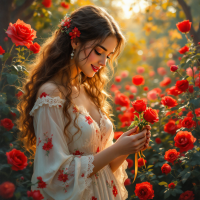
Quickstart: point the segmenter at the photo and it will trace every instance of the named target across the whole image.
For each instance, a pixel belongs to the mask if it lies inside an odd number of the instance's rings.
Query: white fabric
[[[41,98],[39,97],[36,102],[30,113],[30,115],[34,117],[34,128],[37,139],[33,173],[31,181],[32,183],[31,190],[39,190],[44,197],[44,200],[124,200],[128,198],[128,193],[124,185],[124,181],[128,178],[126,171],[128,164],[126,159],[122,164],[114,173],[111,170],[109,164],[92,176],[88,177],[92,173],[94,166],[93,164],[94,156],[98,151],[101,151],[113,144],[113,136],[114,138],[113,126],[110,120],[99,110],[101,115],[100,126],[94,121],[84,107],[80,106],[72,105],[69,109],[70,116],[72,117],[72,121],[67,130],[73,135],[78,130],[74,125],[74,120],[77,112],[78,116],[76,122],[83,133],[78,132],[73,138],[73,142],[67,145],[68,139],[64,134],[64,128],[67,122],[67,118],[63,114],[62,108],[65,100],[60,98],[59,96],[54,97],[44,96]],[[41,187],[38,181],[37,177],[41,177],[43,181],[47,184],[45,187]]]

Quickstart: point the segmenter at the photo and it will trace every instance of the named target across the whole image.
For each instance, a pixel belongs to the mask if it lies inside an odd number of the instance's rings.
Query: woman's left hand
[[[150,129],[151,131],[151,126],[150,125],[146,125],[145,128],[147,129],[147,133],[146,138],[147,136],[146,144],[145,144],[143,149],[140,151],[142,151],[146,150],[149,146],[149,143],[151,135]]]

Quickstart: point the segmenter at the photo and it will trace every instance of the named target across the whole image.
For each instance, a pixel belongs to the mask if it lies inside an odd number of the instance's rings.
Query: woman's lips
[[[92,64],[91,64],[93,71],[97,72],[99,69],[95,69]]]

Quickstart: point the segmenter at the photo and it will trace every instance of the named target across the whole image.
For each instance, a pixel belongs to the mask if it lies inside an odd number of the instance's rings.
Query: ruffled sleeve
[[[122,199],[124,200],[128,198],[128,192],[124,184],[125,180],[129,177],[128,176],[126,172],[126,170],[128,166],[128,163],[125,159],[123,162],[115,172],[113,173],[115,177],[118,182],[119,187],[123,198]],[[111,133],[111,134],[105,147],[106,148],[112,145],[113,144],[115,143],[113,142],[114,134],[113,129]]]
[[[34,117],[34,127],[37,140],[36,145],[36,151],[34,163],[34,167],[33,174],[31,182],[32,182],[31,190],[40,190],[40,192],[44,197],[44,199],[53,200],[69,200],[88,199],[88,197],[92,196],[92,180],[89,176],[93,171],[94,165],[92,164],[94,159],[94,154],[83,156],[81,156],[70,154],[67,143],[66,135],[65,137],[64,132],[64,125],[65,125],[62,108],[63,106],[63,100],[58,97],[43,96],[42,98],[38,98],[32,110],[31,109],[30,115]]]

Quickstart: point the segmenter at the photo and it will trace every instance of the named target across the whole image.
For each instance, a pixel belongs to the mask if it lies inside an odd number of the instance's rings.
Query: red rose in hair
[[[7,159],[7,163],[12,165],[12,168],[11,169],[15,171],[21,170],[25,169],[28,164],[27,162],[27,158],[24,153],[19,150],[13,149],[9,152],[6,152]]]
[[[138,85],[136,86],[140,85],[144,85],[145,81],[143,76],[139,75],[135,75],[132,79],[133,84]]]
[[[174,163],[174,161],[179,157],[180,153],[175,150],[177,149],[169,149],[169,150],[165,152],[164,159],[167,160],[167,161],[172,163],[173,165]]]
[[[131,182],[130,178],[127,178],[124,183],[125,187],[126,185],[130,185],[131,183]]]
[[[39,53],[40,49],[40,45],[36,42],[33,44],[31,44],[29,50],[30,48],[30,52],[31,50],[34,54]]]
[[[163,164],[163,166],[161,168],[162,173],[167,174],[171,172],[171,166],[168,164],[167,163]]]
[[[159,120],[157,111],[151,108],[147,108],[144,112],[143,118],[148,122],[150,122],[152,124],[156,122],[158,122],[158,120]]]
[[[189,20],[185,20],[183,21],[176,24],[176,25],[179,31],[183,32],[181,33],[186,33],[190,31],[192,22],[189,22]]]
[[[4,182],[0,185],[0,196],[5,199],[9,199],[12,198],[15,190],[15,185],[12,183],[8,181]]]
[[[169,77],[165,77],[163,81],[160,82],[160,86],[163,87],[164,87],[170,84],[171,83],[171,79]]]
[[[189,82],[186,80],[179,80],[176,82],[176,86],[179,91],[184,92],[189,88]]]
[[[173,135],[176,134],[176,131],[178,128],[174,120],[170,120],[169,122],[165,124],[164,129],[164,131],[168,133]]]
[[[136,101],[132,102],[131,103],[135,111],[140,112],[142,112],[146,110],[146,105],[147,105],[146,101],[142,100],[134,100]]]
[[[11,122],[13,121],[7,118],[4,118],[6,119],[2,119],[0,122],[0,125],[4,127],[6,130],[7,128],[7,131],[11,130],[13,128],[14,124]]]
[[[128,168],[131,168],[133,165],[133,160],[131,159],[126,159],[126,160],[128,163]]]
[[[130,103],[130,101],[127,96],[121,93],[117,93],[119,94],[116,94],[115,99],[115,104],[123,106],[129,107]]]
[[[190,191],[188,190],[186,191],[180,195],[179,199],[177,200],[194,200],[194,195],[193,191]]]
[[[136,184],[135,188],[135,192],[134,190],[136,197],[137,195],[140,200],[144,200],[153,199],[154,195],[154,193],[153,186],[148,182],[144,182]]]
[[[42,3],[46,8],[50,8],[52,3],[52,0],[43,0]]]
[[[0,55],[4,54],[5,52],[5,51],[0,45]]]
[[[194,138],[191,132],[185,131],[179,131],[174,138],[175,144],[176,147],[180,148],[179,152],[181,153],[185,151],[186,153],[189,150],[193,149],[194,145],[193,143],[196,141],[196,138]]]
[[[15,43],[16,46],[21,45],[23,46],[24,44],[28,49],[32,43],[32,42],[36,36],[36,31],[32,29],[30,25],[23,22],[22,20],[18,19],[16,23],[12,24],[13,23],[10,23],[8,28],[6,32],[8,36],[9,37],[10,37],[13,43]]]
[[[80,37],[81,32],[79,31],[77,27],[73,28],[75,29],[71,29],[73,30],[68,34],[72,37],[69,39],[77,38],[75,37]]]
[[[177,106],[178,104],[176,100],[169,96],[166,96],[161,99],[161,104],[162,104],[168,107],[169,108],[171,108]]]
[[[188,128],[189,129],[193,127],[194,127],[195,123],[192,119],[191,117],[185,117],[182,121],[181,123],[182,127]]]
[[[189,47],[187,46],[182,47],[180,50],[179,48],[179,53],[182,54],[187,53],[185,52],[189,51]]]
[[[168,89],[167,93],[170,95],[177,96],[182,93],[182,92],[178,90],[176,86],[172,86],[172,87]]]
[[[138,161],[138,167],[140,167],[144,166],[144,162],[146,165],[147,161],[145,159],[141,158],[139,158]]]
[[[35,191],[30,190],[32,191],[27,191],[27,195],[28,197],[32,197],[33,199],[34,200],[41,200],[45,198],[43,196],[40,192],[40,190],[33,190]]]
[[[175,184],[173,182],[169,184],[168,183],[168,188],[173,189],[175,188]]]

